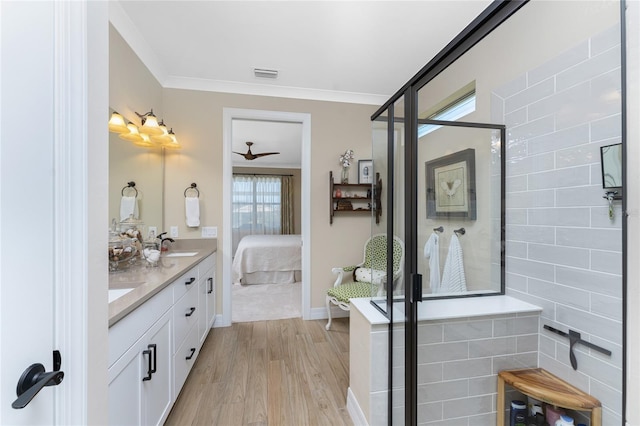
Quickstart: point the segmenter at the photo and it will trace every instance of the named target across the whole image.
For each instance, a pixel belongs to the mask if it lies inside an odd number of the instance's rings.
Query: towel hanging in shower
[[[425,244],[424,249],[424,258],[429,259],[430,279],[430,284],[431,292],[434,293],[438,292],[440,286],[439,245],[439,235],[434,231]]]
[[[462,249],[457,235],[454,233],[451,238],[448,255],[445,263],[442,281],[439,293],[460,292],[467,292],[464,269]]]

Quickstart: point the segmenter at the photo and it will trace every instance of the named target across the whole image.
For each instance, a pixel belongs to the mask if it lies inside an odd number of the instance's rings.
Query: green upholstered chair
[[[387,234],[375,234],[368,239],[364,247],[364,259],[361,264],[332,269],[333,273],[337,274],[337,278],[332,288],[327,292],[326,303],[328,318],[326,329],[330,329],[332,320],[331,311],[332,304],[346,311],[350,311],[350,299],[355,298],[378,296],[383,296],[386,291],[386,285],[387,276],[386,272],[387,258]],[[394,236],[393,247],[393,283],[392,287],[394,292],[401,291],[401,288],[396,288],[402,273],[404,258],[404,248],[403,243],[399,238]]]

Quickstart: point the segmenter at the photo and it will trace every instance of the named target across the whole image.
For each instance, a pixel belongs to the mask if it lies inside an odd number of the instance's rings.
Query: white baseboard
[[[328,319],[326,308],[322,307],[323,308],[312,308],[310,311],[310,316],[305,320],[311,320]],[[341,318],[349,316],[349,312],[336,307],[332,307],[332,318]],[[218,314],[212,328],[227,327],[231,326],[231,323],[225,323],[223,320],[223,315]]]
[[[323,308],[311,308],[309,318],[306,318],[306,320],[328,319],[326,308],[322,307]],[[340,318],[349,316],[349,312],[333,306],[331,307],[332,318]]]
[[[347,410],[355,426],[369,426],[364,413],[362,411],[354,395],[349,386],[347,396]]]
[[[214,324],[213,324],[212,328],[228,327],[231,326],[231,323],[225,323],[223,320],[223,315],[219,314],[217,314],[215,318]]]

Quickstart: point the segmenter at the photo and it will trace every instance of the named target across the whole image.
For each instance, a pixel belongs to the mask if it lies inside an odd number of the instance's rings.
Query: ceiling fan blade
[[[256,158],[269,155],[276,155],[281,153],[279,152],[269,152],[267,153],[262,153],[254,154],[252,155]]]

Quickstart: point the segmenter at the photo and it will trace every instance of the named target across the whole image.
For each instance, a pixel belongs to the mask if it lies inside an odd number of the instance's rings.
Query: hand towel
[[[451,237],[449,249],[444,269],[441,286],[440,287],[440,293],[447,292],[467,292],[464,270],[462,250],[459,240],[455,232]]]
[[[199,197],[185,197],[186,226],[191,227],[200,227],[200,222]]]
[[[138,209],[137,197],[133,196],[121,196],[120,215],[120,220],[122,221],[128,219],[133,214],[134,219],[138,219],[139,214]]]
[[[431,293],[437,293],[440,286],[439,245],[439,235],[434,231],[425,244],[424,249],[424,258],[429,260],[430,282]]]

